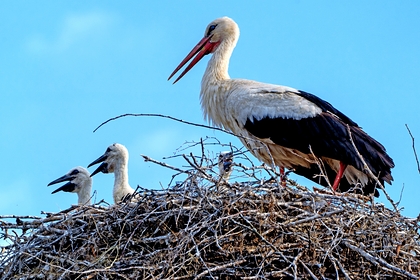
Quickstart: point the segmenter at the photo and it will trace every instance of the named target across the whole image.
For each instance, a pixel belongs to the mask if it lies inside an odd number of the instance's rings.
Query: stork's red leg
[[[348,165],[341,162],[340,161],[339,167],[339,171],[338,171],[335,179],[333,185],[333,190],[336,191],[339,185],[341,179],[347,166]]]
[[[283,168],[281,165],[280,169],[280,173],[281,177],[280,175],[281,180],[281,184],[284,188],[286,185],[286,179],[284,166]]]

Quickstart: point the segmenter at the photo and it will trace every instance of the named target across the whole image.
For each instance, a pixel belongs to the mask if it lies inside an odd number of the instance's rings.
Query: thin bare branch
[[[171,116],[159,114],[138,113],[137,114],[133,113],[127,113],[109,119],[103,122],[97,127],[93,130],[94,133],[100,128],[104,125],[112,121],[125,117],[156,117],[165,118],[179,122],[194,126],[210,129],[219,131],[232,135],[239,137],[242,137],[224,129],[219,128],[201,124],[199,124],[187,121],[177,118]]]
[[[411,131],[408,126],[409,125],[405,124],[406,127],[412,140],[412,147],[415,157],[417,165],[418,171],[420,174],[420,165],[418,157],[416,152],[415,145],[415,141],[414,137],[411,132]]]
[[[375,265],[382,265],[391,270],[398,273],[408,277],[411,279],[418,279],[420,278],[416,276],[409,272],[399,268],[390,264],[384,260],[382,258],[373,256],[367,252],[362,249],[355,246],[346,241],[343,243],[349,248],[357,252],[363,256]]]
[[[119,204],[110,206],[104,202],[94,205],[74,206],[57,213],[44,213],[39,216],[4,215],[0,221],[0,279],[30,279],[34,277],[57,279],[199,279],[384,279],[395,277],[417,279],[420,272],[420,218],[407,218],[381,204],[366,203],[360,195],[349,193],[338,195],[326,192],[315,192],[288,179],[286,188],[281,188],[278,182],[279,175],[270,166],[255,166],[243,150],[211,139],[201,139],[197,142],[187,143],[177,151],[181,164],[175,165],[143,156],[147,160],[186,178],[156,190],[139,187],[136,191],[136,202],[125,201]],[[223,193],[215,188],[217,153],[213,150],[228,146],[235,155],[234,178]],[[191,153],[189,149],[198,149],[198,156]]]

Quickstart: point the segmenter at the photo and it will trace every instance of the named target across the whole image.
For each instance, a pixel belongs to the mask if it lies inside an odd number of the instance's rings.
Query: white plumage
[[[114,203],[118,203],[123,200],[125,196],[133,194],[136,191],[129,185],[128,170],[128,162],[129,156],[128,151],[124,145],[115,143],[108,147],[105,153],[97,159],[88,165],[88,167],[103,162],[91,175],[92,176],[100,172],[105,173],[114,173],[114,180],[113,195]]]
[[[233,20],[227,17],[214,20],[207,26],[204,37],[171,74],[169,79],[191,59],[194,58],[174,83],[184,76],[201,58],[208,54],[212,54],[201,82],[200,99],[205,118],[215,126],[227,129],[240,136],[242,143],[258,158],[268,164],[287,168],[297,173],[325,186],[329,185],[326,179],[317,175],[321,173],[316,161],[321,159],[324,164],[326,176],[336,190],[341,181],[340,190],[347,191],[356,184],[361,184],[364,193],[377,193],[375,179],[370,176],[357,153],[358,152],[364,157],[370,170],[383,181],[391,183],[392,178],[390,169],[394,167],[394,163],[381,144],[367,134],[354,122],[327,102],[309,93],[288,87],[241,79],[230,79],[228,72],[229,60],[239,37],[239,28]],[[358,151],[352,146],[349,131]],[[344,174],[345,180],[340,180]]]
[[[48,186],[62,182],[70,181],[59,188],[53,191],[52,194],[61,191],[75,193],[77,193],[78,197],[78,205],[85,205],[83,204],[91,205],[91,196],[92,180],[89,171],[82,167],[79,166],[72,169],[66,174],[59,178],[49,183]]]

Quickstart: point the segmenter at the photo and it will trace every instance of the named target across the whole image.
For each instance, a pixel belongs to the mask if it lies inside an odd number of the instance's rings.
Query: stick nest
[[[180,155],[189,165],[180,169],[144,156],[144,159],[177,171],[173,178],[186,174],[185,180],[172,183],[167,189],[157,190],[137,189],[136,202],[126,201],[117,205],[107,206],[103,201],[91,206],[72,207],[58,213],[43,213],[47,217],[24,216],[2,216],[0,222],[0,237],[10,244],[0,248],[0,279],[277,279],[418,279],[420,274],[420,220],[403,217],[398,210],[390,210],[382,205],[366,201],[365,197],[349,194],[336,195],[325,191],[312,191],[287,179],[287,186],[281,186],[278,175],[270,167],[236,164],[234,177],[228,183],[221,181],[216,172],[215,156],[204,153],[204,145],[201,140],[202,155],[198,158],[194,154]],[[240,159],[247,160],[245,153],[230,147]]]

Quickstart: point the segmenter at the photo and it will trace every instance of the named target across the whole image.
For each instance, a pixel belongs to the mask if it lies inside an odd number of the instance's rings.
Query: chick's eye
[[[72,171],[70,175],[77,175],[79,172],[80,171],[76,169]]]
[[[207,35],[208,36],[209,36],[211,32],[215,29],[217,25],[211,25],[208,30]]]

